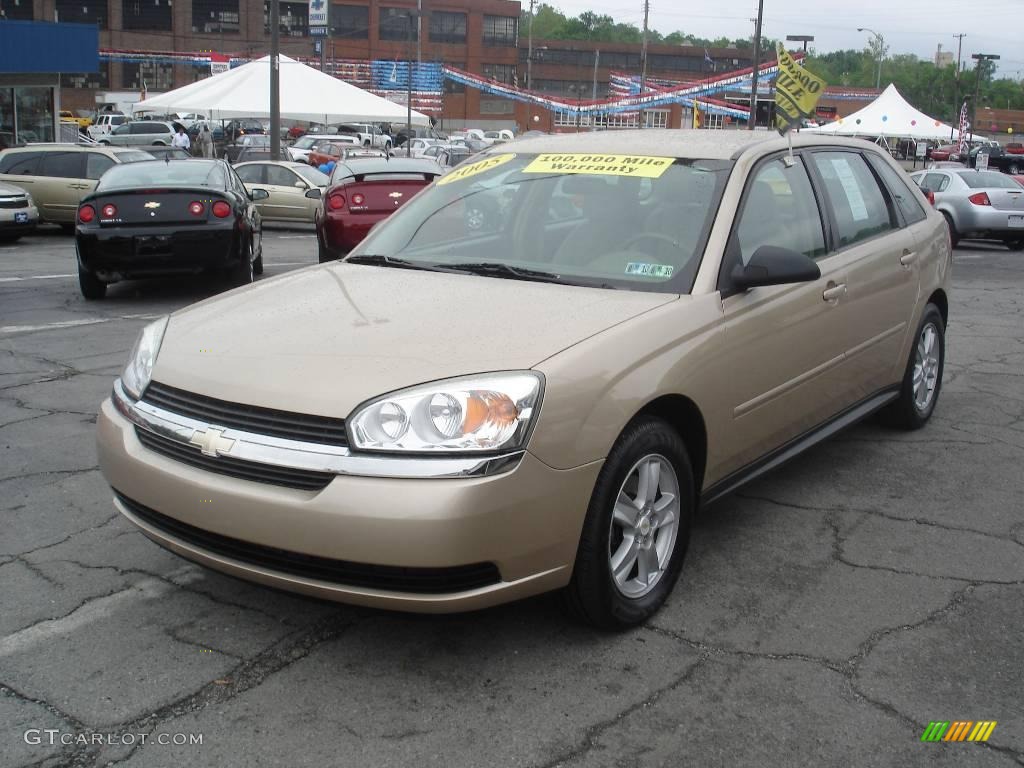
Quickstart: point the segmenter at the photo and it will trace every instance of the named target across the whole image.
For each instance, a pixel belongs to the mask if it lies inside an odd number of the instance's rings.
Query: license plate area
[[[161,256],[171,255],[172,251],[172,235],[153,235],[151,236],[136,236],[134,239],[134,247],[135,255],[140,257]]]
[[[27,212],[16,212],[14,215],[14,222],[20,224],[28,223],[29,220]]]
[[[1024,228],[1024,215],[1010,215],[1008,223],[1010,228]]]

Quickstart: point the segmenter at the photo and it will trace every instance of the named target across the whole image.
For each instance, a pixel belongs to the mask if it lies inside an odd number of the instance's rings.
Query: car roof
[[[526,153],[549,153],[558,152],[619,154],[712,159],[734,159],[753,147],[764,153],[784,150],[788,145],[787,140],[772,130],[634,129],[630,130],[556,134],[519,139],[499,146],[498,153],[505,153],[513,150]],[[808,146],[826,146],[849,147],[864,150],[872,145],[860,139],[850,139],[795,132],[792,138],[794,148]]]
[[[397,173],[412,173],[416,174],[431,173],[439,174],[444,171],[433,159],[420,158],[351,157],[338,164],[338,169],[335,173],[339,176],[346,170],[348,176],[368,174]]]
[[[268,164],[290,168],[308,168],[313,167],[306,163],[291,161],[277,161],[262,159],[260,160],[248,161],[234,165],[236,168],[243,165],[260,164]]]
[[[17,153],[34,151],[53,152],[59,151],[72,152],[76,151],[99,152],[110,155],[115,155],[126,153],[146,152],[144,148],[140,146],[115,147],[107,145],[84,145],[54,142],[28,144],[24,146],[10,147],[1,151],[7,153]]]

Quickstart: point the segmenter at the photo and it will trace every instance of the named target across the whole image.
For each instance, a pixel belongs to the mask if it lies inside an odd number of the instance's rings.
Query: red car
[[[343,150],[354,146],[359,146],[358,139],[340,139],[336,140],[332,139],[318,143],[311,150],[307,159],[310,165],[317,168],[326,163],[333,162],[337,163],[342,158]]]
[[[358,157],[339,162],[332,173],[330,184],[315,215],[320,263],[339,258],[358,244],[374,225],[388,217],[417,193],[444,173],[444,169],[432,159],[408,158]]]
[[[1023,187],[1024,187],[1024,175],[1013,175],[1012,178],[1019,184]]]
[[[1018,142],[1007,143],[1004,147],[1004,150],[1009,154],[1024,154],[1024,143]]]
[[[928,157],[934,161],[948,161],[946,160],[956,161],[960,160],[959,151],[959,146],[955,144],[936,147],[929,151]]]

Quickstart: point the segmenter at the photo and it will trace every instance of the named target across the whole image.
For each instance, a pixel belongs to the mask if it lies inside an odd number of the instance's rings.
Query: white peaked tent
[[[873,102],[855,113],[823,126],[801,129],[801,132],[840,136],[878,137],[919,140],[949,140],[952,134],[957,137],[959,133],[948,125],[917,110],[904,99],[894,85],[890,84]]]
[[[282,119],[312,121],[328,123],[351,122],[387,122],[405,125],[407,116],[406,106],[392,102],[282,55],[280,59],[280,112]],[[260,59],[135,104],[132,112],[182,113],[191,112],[204,114],[211,119],[218,120],[249,117],[270,118],[270,56]],[[413,125],[429,126],[429,117],[414,110],[412,114]]]

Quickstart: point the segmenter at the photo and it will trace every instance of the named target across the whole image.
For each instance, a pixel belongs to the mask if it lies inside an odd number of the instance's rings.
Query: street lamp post
[[[526,87],[528,91],[532,86],[532,58],[533,48],[532,27],[534,12],[534,0],[530,0],[528,27],[528,47],[527,66]]]
[[[787,35],[785,40],[792,42],[801,42],[803,45],[803,51],[806,55],[808,48],[808,43],[815,41],[815,36],[811,35]]]
[[[868,32],[872,34],[875,39],[877,47],[878,57],[876,80],[876,89],[880,89],[881,71],[884,54],[884,37],[879,33],[872,29],[863,27],[856,30],[859,32]]]

